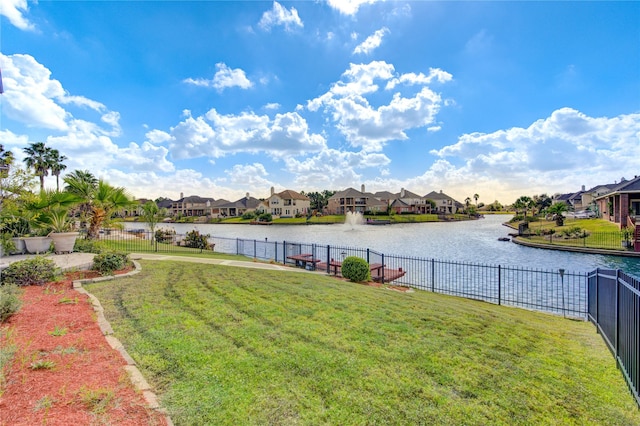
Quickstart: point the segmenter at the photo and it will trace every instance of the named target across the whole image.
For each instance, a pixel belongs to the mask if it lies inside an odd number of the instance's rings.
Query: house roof
[[[408,204],[400,199],[396,199],[392,202],[391,207],[394,208],[410,207],[409,204]]]
[[[432,191],[424,196],[424,198],[430,199],[435,201],[436,200],[441,200],[443,199],[456,201],[453,198],[447,195],[441,191],[440,192]]]
[[[601,198],[617,194],[626,193],[640,193],[640,176],[637,176],[630,180],[624,180],[618,184],[612,186],[608,192],[603,193],[596,198]]]
[[[277,194],[281,199],[287,199],[306,200],[311,200],[305,195],[304,195],[292,190],[285,190]]]
[[[218,206],[218,207],[223,208],[232,208],[249,209],[253,209],[257,208],[262,201],[253,197],[244,197],[236,201]]]
[[[402,191],[395,196],[398,198],[408,198],[419,199],[423,198],[423,197],[417,194],[407,190],[404,190],[404,196],[402,196]]]
[[[205,204],[208,200],[210,203],[214,203],[216,201],[212,198],[202,197],[195,195],[190,196],[184,197],[174,202],[183,203]]]

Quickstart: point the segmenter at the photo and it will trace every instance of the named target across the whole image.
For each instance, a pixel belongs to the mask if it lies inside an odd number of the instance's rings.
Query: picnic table
[[[287,259],[294,260],[295,262],[296,267],[301,267],[306,269],[308,263],[313,265],[321,261],[318,259],[313,258],[313,254],[297,254],[299,255],[295,255],[287,256]]]

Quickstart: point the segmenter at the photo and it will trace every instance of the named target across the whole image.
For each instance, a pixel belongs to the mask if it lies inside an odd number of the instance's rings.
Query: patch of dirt
[[[0,383],[0,426],[14,426],[43,424],[52,425],[167,425],[165,417],[148,407],[141,393],[135,390],[124,368],[126,363],[120,353],[110,347],[98,326],[93,308],[86,296],[75,291],[72,286],[72,280],[82,273],[84,278],[92,277],[92,271],[80,271],[69,275],[62,281],[42,286],[32,286],[24,288],[22,309],[1,326],[0,346],[13,345],[17,348],[12,363],[4,370],[4,383]]]

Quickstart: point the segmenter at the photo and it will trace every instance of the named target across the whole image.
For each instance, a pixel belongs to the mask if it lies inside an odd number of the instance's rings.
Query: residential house
[[[275,218],[295,217],[299,215],[307,215],[310,210],[310,198],[293,190],[286,190],[275,194],[274,188],[272,186],[270,196],[262,205],[258,207],[258,210],[269,213]]]
[[[204,216],[211,216],[211,207],[215,201],[213,198],[207,198],[193,195],[185,197],[181,192],[181,197],[179,200],[173,201],[172,200],[170,210],[173,216],[186,216],[188,217],[195,216],[199,217]]]
[[[396,196],[396,201],[400,201],[402,203],[395,203],[394,211],[397,213],[401,213],[402,212],[397,210],[403,210],[405,205],[409,207],[409,212],[417,214],[424,214],[431,213],[431,205],[426,198],[402,188],[400,192]]]
[[[445,214],[453,214],[457,213],[460,209],[464,208],[464,206],[451,197],[447,195],[441,190],[439,192],[433,191],[425,195],[424,198],[430,200],[434,201],[436,205],[434,213]]]
[[[251,197],[249,193],[246,193],[246,196],[234,202],[218,205],[219,213],[220,217],[235,217],[244,215],[245,213],[257,210],[260,205],[262,201],[253,197]]]
[[[361,191],[351,188],[335,193],[328,201],[327,210],[326,208],[328,214],[334,214],[343,215],[350,211],[363,213],[368,212],[382,212],[386,211],[388,204],[376,198],[374,194],[365,192],[365,188],[363,184],[361,187]]]
[[[618,224],[621,228],[630,225],[635,226],[640,215],[640,177],[636,176],[634,179],[628,180],[622,179],[620,183],[614,186],[607,192],[596,197],[594,197],[603,218]]]

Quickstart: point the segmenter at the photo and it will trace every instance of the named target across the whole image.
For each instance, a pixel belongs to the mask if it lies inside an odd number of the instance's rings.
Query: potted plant
[[[16,250],[16,246],[12,239],[10,234],[3,231],[0,235],[0,257],[6,255],[10,254]]]
[[[59,253],[72,252],[79,233],[74,230],[74,221],[69,215],[70,209],[81,201],[77,195],[68,192],[52,191],[42,191],[38,199],[28,204],[27,209],[33,214],[31,223],[34,230],[47,238],[49,242],[53,241],[54,247],[54,252]],[[25,240],[28,251],[32,252],[29,248],[29,241]],[[42,241],[42,249],[46,243]]]
[[[11,214],[10,215],[2,217],[1,221],[0,230],[1,233],[10,235],[14,248],[10,252],[5,251],[4,254],[23,254],[25,251],[25,243],[22,236],[29,234],[29,222],[24,217]],[[7,247],[11,247],[7,245]]]

